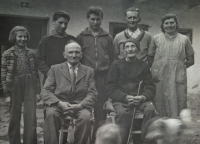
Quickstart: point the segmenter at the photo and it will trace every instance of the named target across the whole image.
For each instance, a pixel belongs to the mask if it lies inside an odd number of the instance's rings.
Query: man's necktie
[[[72,72],[71,77],[72,89],[71,93],[74,93],[75,89],[76,75],[75,71],[75,67],[73,66],[71,66]]]

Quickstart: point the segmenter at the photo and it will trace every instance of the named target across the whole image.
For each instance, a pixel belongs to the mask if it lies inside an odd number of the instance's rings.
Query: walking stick
[[[130,126],[129,134],[127,142],[127,144],[131,143],[130,142],[131,135],[132,133],[133,125],[135,117],[136,107],[134,107],[133,112],[131,123],[131,128]],[[138,89],[137,96],[139,95],[141,86],[143,82],[144,81],[140,81]]]

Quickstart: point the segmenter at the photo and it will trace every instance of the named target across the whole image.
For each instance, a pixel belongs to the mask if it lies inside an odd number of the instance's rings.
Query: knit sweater
[[[75,37],[68,35],[61,37],[56,36],[52,34],[50,34],[44,37],[43,37],[39,44],[38,53],[38,67],[41,72],[45,75],[46,75],[52,65],[58,64],[62,63],[66,61],[63,56],[64,48],[67,43],[71,40],[75,40]]]
[[[9,94],[9,93],[13,88],[12,84],[16,69],[17,63],[17,59],[14,53],[14,47],[11,47],[11,48],[5,51],[2,56],[1,63],[1,78],[3,89],[3,90],[5,97],[11,96]],[[38,95],[40,92],[40,84],[38,72],[37,66],[36,55],[34,51],[28,48],[25,48],[26,52],[26,60],[25,60],[29,70],[33,77],[34,83],[34,87]]]
[[[115,49],[114,56],[115,54],[114,59],[116,60],[121,59],[125,57],[125,55],[123,51],[123,45],[124,41],[128,39],[129,38],[130,38],[132,37],[128,34],[127,29],[126,30],[121,32],[116,35],[113,42],[114,44]],[[137,39],[140,43],[140,51],[137,56],[138,59],[147,60],[147,54],[148,50],[152,37],[149,32],[143,31],[141,28],[141,33],[137,38]],[[144,36],[143,34],[144,32]]]
[[[109,97],[114,101],[119,102],[124,102],[124,97],[125,99],[126,95],[131,95],[136,96],[137,94],[140,81],[143,81],[143,87],[141,90],[140,95],[142,95],[146,96],[146,100],[148,101],[153,99],[155,94],[155,86],[153,82],[152,81],[152,77],[150,71],[149,65],[145,62],[141,60],[137,59],[133,62],[129,62],[124,59],[122,59],[112,63],[112,64],[109,71],[107,79],[107,85],[106,85],[108,92]]]

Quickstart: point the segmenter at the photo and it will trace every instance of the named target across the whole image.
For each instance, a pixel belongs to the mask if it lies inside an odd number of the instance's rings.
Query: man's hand
[[[134,96],[130,95],[127,95],[125,98],[126,102],[130,103],[134,102]]]
[[[6,97],[6,101],[7,105],[10,105],[11,99],[10,97]]]
[[[70,108],[69,106],[66,110],[65,108],[65,111],[72,110],[75,112],[80,110],[84,108],[83,107],[81,104],[73,104],[73,106],[72,104]]]
[[[41,99],[41,95],[40,94],[36,94],[36,104],[38,101],[39,103]]]
[[[129,107],[136,106],[140,105],[140,104],[146,100],[146,97],[143,95],[137,96],[127,95],[125,98],[128,103]]]
[[[58,103],[58,107],[59,107],[64,111],[69,107],[71,107],[71,104],[67,102],[65,102],[59,101]]]
[[[141,96],[135,96],[134,99],[134,105],[138,106],[139,105],[146,100],[146,97],[143,95],[139,95]]]

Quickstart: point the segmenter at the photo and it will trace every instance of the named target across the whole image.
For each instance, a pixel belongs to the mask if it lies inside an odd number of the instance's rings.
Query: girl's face
[[[19,47],[25,47],[27,43],[28,39],[27,34],[25,31],[19,31],[17,32],[16,33],[16,40],[15,45],[17,45]]]

